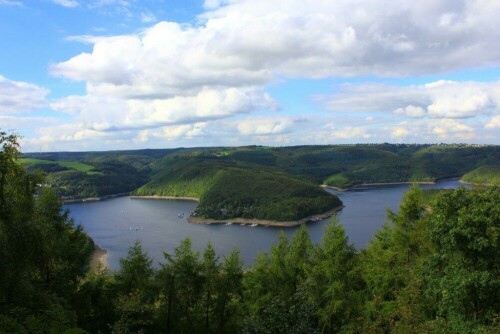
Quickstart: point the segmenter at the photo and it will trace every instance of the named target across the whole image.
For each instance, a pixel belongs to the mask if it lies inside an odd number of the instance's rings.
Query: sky
[[[500,0],[279,0],[0,0],[0,130],[15,132],[22,137],[22,150],[26,152],[110,150],[209,146],[335,144],[356,143],[447,143],[500,144]]]

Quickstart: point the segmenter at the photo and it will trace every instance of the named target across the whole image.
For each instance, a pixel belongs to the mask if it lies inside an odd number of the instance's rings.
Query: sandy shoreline
[[[310,221],[317,221],[326,219],[330,217],[336,213],[344,208],[344,206],[339,206],[327,212],[320,214],[310,216],[299,220],[293,221],[283,221],[263,220],[255,219],[235,218],[223,220],[210,219],[190,216],[187,219],[188,222],[196,224],[224,224],[228,223],[241,224],[256,224],[262,226],[285,227],[292,227],[303,224]]]
[[[194,201],[199,202],[199,198],[193,197],[186,197],[182,196],[176,197],[178,196],[160,196],[156,195],[140,196],[132,195],[128,197],[132,199],[144,199],[163,200],[181,200]]]
[[[91,256],[90,263],[90,271],[93,273],[97,273],[107,268],[107,262],[108,252],[105,250],[101,248],[96,244],[94,242],[94,250]]]

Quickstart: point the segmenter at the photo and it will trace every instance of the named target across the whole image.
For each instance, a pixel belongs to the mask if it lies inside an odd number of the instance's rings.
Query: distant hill
[[[48,173],[48,182],[57,189],[60,195],[73,198],[98,197],[117,193],[132,192],[139,195],[194,197],[200,198],[199,215],[216,218],[240,216],[244,217],[283,220],[307,216],[338,204],[334,197],[324,193],[318,186],[322,184],[340,188],[346,188],[365,183],[414,182],[421,181],[432,182],[444,179],[465,176],[465,180],[475,180],[479,183],[495,183],[498,175],[493,166],[500,166],[500,146],[381,144],[361,144],[357,145],[338,145],[273,147],[251,146],[242,147],[186,148],[154,150],[95,152],[62,152],[38,154],[25,154],[24,162],[28,169],[42,169]]]

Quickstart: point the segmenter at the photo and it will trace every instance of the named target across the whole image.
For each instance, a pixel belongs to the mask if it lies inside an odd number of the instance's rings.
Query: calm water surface
[[[220,256],[224,256],[234,247],[238,248],[246,265],[251,265],[259,252],[269,251],[271,245],[277,241],[280,228],[240,226],[236,224],[228,226],[224,225],[207,225],[189,224],[185,218],[196,208],[197,202],[169,200],[144,200],[121,197],[100,202],[69,204],[65,205],[77,224],[81,224],[85,230],[100,247],[108,251],[108,264],[111,269],[118,269],[120,258],[126,256],[128,249],[138,237],[144,248],[153,259],[156,266],[160,262],[164,262],[163,251],[172,252],[182,239],[190,236],[195,249],[203,249],[210,240]],[[399,205],[402,195],[409,189],[408,185],[369,187],[346,192],[329,191],[339,196],[346,207],[338,214],[338,218],[345,228],[351,242],[358,248],[363,248],[385,221],[387,207],[395,211]],[[326,222],[321,221],[307,224],[313,242],[320,242]],[[455,188],[460,185],[457,180],[422,186],[423,189]],[[290,237],[296,228],[282,229]],[[185,212],[184,218],[178,216]]]

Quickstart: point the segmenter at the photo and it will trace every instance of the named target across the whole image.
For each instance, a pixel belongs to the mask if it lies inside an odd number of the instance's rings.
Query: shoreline
[[[101,201],[114,198],[121,197],[129,196],[130,192],[125,192],[127,193],[121,193],[109,195],[107,195],[100,197],[77,198],[75,199],[66,198],[66,199],[62,198],[62,203],[65,204],[83,203],[90,202],[94,202]]]
[[[350,190],[352,188],[341,188],[333,186],[325,185],[323,184],[319,186],[322,188],[330,189],[340,192],[345,192]]]
[[[345,206],[342,205],[326,212],[319,214],[306,217],[299,220],[291,221],[283,221],[263,220],[257,219],[235,218],[220,220],[207,218],[203,218],[190,216],[186,219],[189,223],[198,224],[205,224],[209,225],[214,224],[225,224],[229,223],[236,224],[243,224],[247,225],[256,224],[260,226],[285,227],[292,227],[300,225],[309,222],[313,222],[323,220],[328,218],[332,216],[336,213],[343,209]]]
[[[194,201],[199,202],[199,198],[194,197],[178,196],[169,196],[149,195],[139,196],[135,195],[130,195],[129,198],[132,199],[144,199],[163,200],[179,200]]]
[[[89,265],[91,273],[96,274],[103,271],[103,270],[107,269],[107,260],[108,254],[107,250],[103,249],[100,247],[94,242],[94,249],[91,256]]]
[[[482,186],[489,187],[500,186],[490,183],[476,183],[465,181],[460,179],[459,182],[466,185],[475,186]]]
[[[465,183],[458,177],[453,178],[447,178],[434,181],[408,181],[394,182],[390,182],[364,183],[358,184],[351,187],[345,188],[339,188],[334,186],[324,185],[324,184],[319,187],[331,189],[336,191],[343,192],[353,190],[359,187],[367,187],[398,185],[412,184],[427,185],[433,185],[438,183],[447,181],[458,180],[463,183]]]

